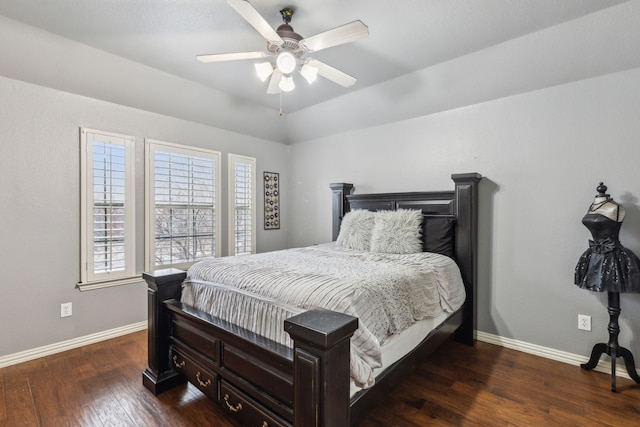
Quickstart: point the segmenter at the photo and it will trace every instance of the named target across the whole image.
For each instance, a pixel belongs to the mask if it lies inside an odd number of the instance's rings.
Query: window
[[[256,207],[256,162],[255,158],[248,157],[232,154],[228,154],[229,194],[229,255],[239,255],[255,253],[256,247],[255,241]]]
[[[220,241],[219,237],[220,217],[219,211],[220,153],[213,151],[182,146],[158,141],[146,140],[146,182],[146,269],[152,269],[172,267],[185,268],[201,258],[220,256]]]
[[[103,287],[99,284],[116,280],[132,279],[135,273],[134,212],[133,194],[134,160],[134,137],[81,128],[81,279],[78,285],[81,290],[93,287]]]

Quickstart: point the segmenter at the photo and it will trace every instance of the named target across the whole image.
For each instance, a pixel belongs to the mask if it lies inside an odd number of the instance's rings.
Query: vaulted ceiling
[[[274,29],[282,23],[278,10],[290,6],[295,12],[290,25],[305,38],[354,20],[360,20],[368,26],[370,37],[317,52],[314,57],[357,78],[357,83],[348,89],[321,78],[310,86],[298,75],[295,90],[282,96],[288,112],[296,112],[350,93],[373,87],[387,81],[506,41],[578,18],[625,1],[621,0],[401,0],[393,2],[381,0],[250,0],[252,4]],[[196,60],[197,54],[220,53],[265,50],[265,39],[223,0],[1,0],[0,15],[205,86],[227,94],[233,98],[278,111],[280,96],[266,94],[267,84],[257,78],[252,60],[205,64]]]

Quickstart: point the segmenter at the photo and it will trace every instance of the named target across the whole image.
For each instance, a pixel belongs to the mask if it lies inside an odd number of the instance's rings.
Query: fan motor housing
[[[290,25],[285,23],[279,26],[276,30],[277,34],[281,37],[284,42],[281,46],[279,46],[270,42],[267,42],[267,49],[271,52],[276,53],[285,48],[290,50],[297,54],[302,51],[298,42],[304,38],[294,31]]]

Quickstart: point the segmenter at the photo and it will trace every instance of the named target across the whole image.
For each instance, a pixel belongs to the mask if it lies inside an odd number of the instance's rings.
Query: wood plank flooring
[[[627,379],[618,379],[618,393],[610,392],[610,377],[606,374],[584,371],[577,367],[480,342],[473,349],[451,341],[446,343],[426,361],[419,365],[413,375],[398,386],[385,402],[362,422],[360,427],[395,426],[640,426],[640,386]],[[146,332],[139,332],[122,337],[28,362],[0,369],[0,426],[80,426],[84,427],[121,426],[198,426],[233,427],[218,407],[192,386],[181,386],[155,397],[142,386],[141,374],[146,364]]]

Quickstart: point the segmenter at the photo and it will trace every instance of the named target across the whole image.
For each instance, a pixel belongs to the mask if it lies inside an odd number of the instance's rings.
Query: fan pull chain
[[[280,91],[279,95],[280,107],[279,112],[279,116],[282,116],[283,115],[282,106],[282,91]]]

